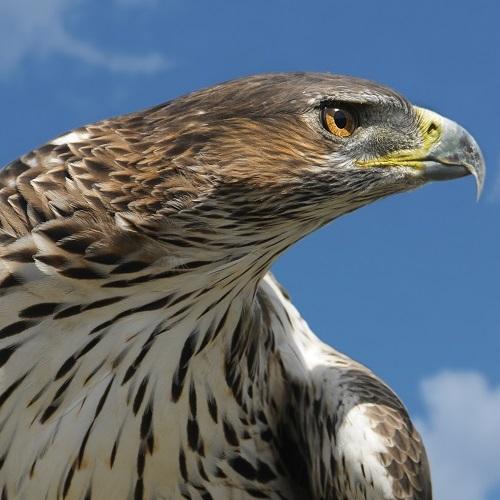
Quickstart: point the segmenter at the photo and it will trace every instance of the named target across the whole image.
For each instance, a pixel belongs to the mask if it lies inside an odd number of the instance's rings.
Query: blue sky
[[[476,204],[472,178],[430,185],[416,192],[387,199],[339,220],[302,241],[281,258],[273,268],[314,330],[329,343],[371,367],[397,391],[417,419],[426,438],[433,465],[437,498],[460,500],[492,500],[500,496],[500,306],[499,292],[500,262],[500,153],[499,142],[500,90],[499,29],[500,4],[490,1],[327,1],[255,0],[251,2],[212,0],[0,0],[0,165],[68,129],[109,116],[143,108],[210,84],[252,73],[299,70],[324,71],[357,75],[391,85],[417,104],[429,107],[461,123],[476,137],[484,152],[489,169],[484,195]]]

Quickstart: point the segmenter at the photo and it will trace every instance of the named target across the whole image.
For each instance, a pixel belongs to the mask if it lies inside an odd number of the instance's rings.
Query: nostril
[[[431,122],[428,127],[427,129],[427,133],[430,135],[434,135],[437,133],[438,129],[438,127],[435,122]]]

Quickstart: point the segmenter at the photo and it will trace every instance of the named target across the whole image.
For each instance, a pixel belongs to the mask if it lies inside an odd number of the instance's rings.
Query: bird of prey
[[[421,438],[396,394],[366,367],[321,342],[308,327],[268,269],[281,253],[297,240],[338,217],[385,196],[417,188],[428,181],[474,175],[481,188],[485,165],[475,140],[457,124],[430,111],[414,106],[391,89],[365,80],[327,74],[292,73],[249,77],[199,91],[144,111],[113,118],[73,130],[10,163],[0,173],[0,499],[5,500],[302,499],[347,500],[432,499],[429,468]]]

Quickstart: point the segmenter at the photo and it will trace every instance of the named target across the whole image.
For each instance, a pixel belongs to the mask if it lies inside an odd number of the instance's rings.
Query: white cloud
[[[435,498],[440,499],[467,500],[485,500],[488,493],[500,486],[500,386],[491,388],[481,374],[470,372],[444,372],[422,382],[421,388],[428,414],[426,419],[416,422],[424,438],[431,463]]]
[[[46,57],[54,55],[61,55],[73,58],[87,64],[106,68],[113,71],[137,73],[150,73],[166,67],[167,62],[163,56],[156,53],[141,55],[116,54],[97,47],[72,35],[65,27],[65,21],[68,15],[74,12],[76,7],[86,4],[87,0],[0,0],[0,75],[6,76],[17,68],[27,57]]]

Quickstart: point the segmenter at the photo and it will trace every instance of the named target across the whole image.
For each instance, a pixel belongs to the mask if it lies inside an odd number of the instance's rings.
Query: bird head
[[[180,262],[211,260],[215,262],[238,261],[250,254],[261,261],[263,273],[277,255],[303,236],[334,219],[382,197],[416,188],[430,181],[474,175],[480,193],[483,183],[485,166],[480,150],[473,138],[457,124],[433,112],[415,106],[393,90],[375,83],[351,77],[326,74],[291,73],[254,76],[217,85],[176,99],[148,110],[103,121],[66,134],[25,158],[27,164],[36,164],[38,156],[45,156],[45,163],[67,161],[66,170],[71,182],[64,185],[69,191],[65,197],[47,186],[47,175],[43,181],[43,196],[52,209],[67,215],[82,206],[81,213],[105,214],[129,235],[140,231],[168,245],[167,255],[177,255]]]
[[[325,74],[294,73],[255,76],[218,85],[175,100],[155,110],[149,120],[153,123],[164,123],[169,132],[164,154],[175,166],[182,166],[183,178],[203,179],[187,205],[201,214],[217,210],[222,213],[229,227],[236,231],[240,228],[256,232],[260,229],[300,227],[297,237],[341,215],[382,197],[416,188],[429,181],[451,179],[471,174],[475,177],[479,194],[484,180],[484,163],[480,150],[471,135],[454,122],[428,110],[414,106],[393,90],[372,82],[351,77]]]

